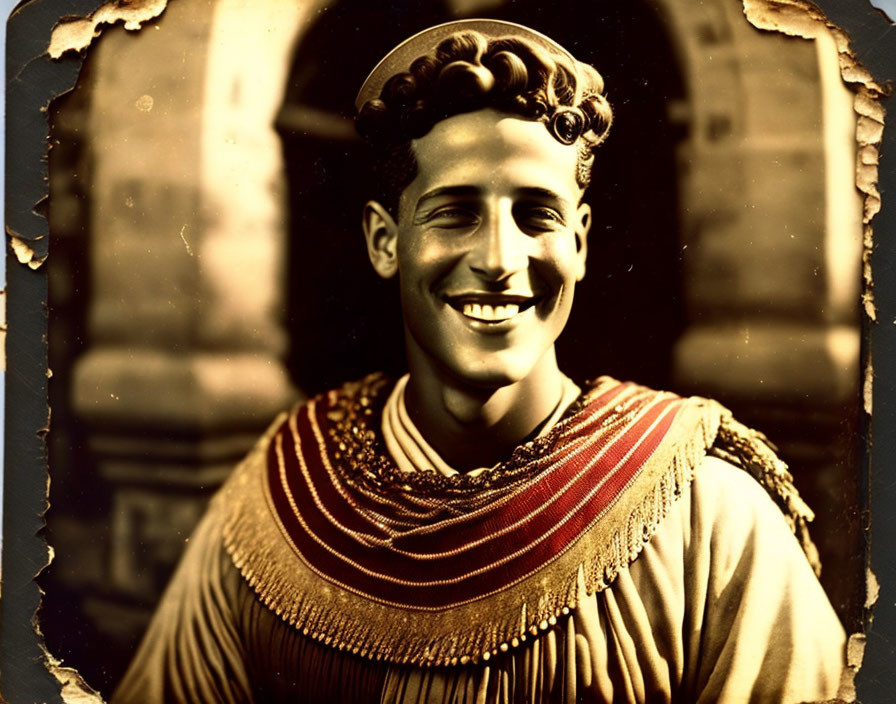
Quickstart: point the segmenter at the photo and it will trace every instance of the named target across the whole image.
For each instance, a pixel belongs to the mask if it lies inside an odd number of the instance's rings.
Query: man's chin
[[[508,363],[500,364],[496,363],[484,364],[480,363],[458,364],[452,365],[452,374],[459,383],[463,385],[484,390],[497,389],[515,384],[526,378],[532,371],[534,365],[519,363],[514,364]]]
[[[520,383],[535,371],[544,355],[540,347],[529,341],[524,345],[508,345],[507,340],[485,337],[476,341],[480,344],[472,344],[463,336],[443,336],[438,343],[425,346],[418,344],[419,337],[408,332],[408,360],[412,370],[448,385],[463,388],[486,390],[494,390]],[[429,341],[436,336],[430,334]]]

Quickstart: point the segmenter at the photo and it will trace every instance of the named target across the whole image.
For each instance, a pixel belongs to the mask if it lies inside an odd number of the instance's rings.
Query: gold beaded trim
[[[694,470],[712,444],[726,411],[720,405],[700,399],[685,400],[668,434],[627,490],[568,548],[535,573],[501,591],[436,612],[377,602],[319,575],[289,544],[270,501],[266,478],[267,445],[285,418],[279,419],[216,497],[213,510],[221,513],[224,544],[238,569],[266,606],[305,635],[333,647],[373,659],[424,666],[476,663],[513,648],[555,626],[583,597],[605,589],[625,567],[633,561],[653,535],[668,510],[693,477]],[[373,456],[378,440],[371,427],[386,382],[376,378],[365,380],[376,393],[357,396],[357,404],[337,405],[343,416],[329,419],[337,423],[361,417],[368,421],[352,426],[345,422],[330,439],[344,456],[359,461],[352,476],[380,493],[385,485],[411,494],[406,484],[392,484],[407,477],[394,475],[387,465]],[[457,496],[458,487],[434,482],[423,491],[423,500],[433,500],[443,492]],[[500,481],[526,474],[528,467],[511,459],[500,474]],[[546,448],[533,441],[530,447],[519,448],[514,457],[531,457]],[[335,471],[349,471],[352,466],[342,462]],[[476,494],[471,487],[461,487],[460,493]],[[347,399],[353,396],[351,389],[340,392]]]

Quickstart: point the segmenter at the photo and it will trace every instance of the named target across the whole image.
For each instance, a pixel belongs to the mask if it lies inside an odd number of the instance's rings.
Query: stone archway
[[[755,354],[744,341],[740,356],[728,353],[727,364],[754,364],[764,342],[773,348],[776,331],[748,325],[796,324],[827,329],[835,338],[812,340],[810,331],[795,344],[818,347],[817,353],[831,358],[831,383],[819,391],[817,378],[803,378],[810,370],[796,365],[785,374],[769,370],[763,390],[795,395],[810,392],[841,395],[855,389],[856,367],[843,364],[842,356],[858,361],[859,262],[861,250],[861,205],[853,177],[854,158],[852,96],[839,79],[836,50],[828,36],[812,42],[757,30],[746,22],[739,8],[727,2],[692,3],[664,0],[657,4],[673,26],[688,88],[687,112],[692,129],[679,155],[683,247],[687,246],[687,307],[691,326],[679,345],[677,376],[685,383],[728,387],[739,382],[712,381],[713,365],[706,366],[708,328],[728,327],[729,341],[718,331],[718,344],[738,345],[737,337],[753,337]]]
[[[89,324],[71,398],[77,417],[88,427],[89,455],[109,493],[116,519],[107,538],[77,553],[102,566],[102,583],[69,585],[107,646],[128,652],[208,495],[271,417],[293,398],[285,355],[288,332],[283,307],[290,290],[283,161],[274,124],[292,55],[317,19],[336,4],[323,1],[298,6],[288,0],[176,0],[161,19],[136,35],[112,30],[90,53],[95,77],[87,114],[92,185],[88,203],[91,298],[86,314]],[[679,389],[717,395],[777,438],[818,498],[829,501],[828,526],[845,517],[847,530],[822,548],[835,557],[859,552],[854,508],[855,484],[846,480],[852,449],[841,441],[857,384],[858,199],[833,177],[851,157],[832,133],[848,129],[849,94],[840,86],[831,47],[754,30],[731,1],[653,0],[651,6],[665,24],[684,89],[668,106],[678,181],[675,232],[662,244],[683,270],[676,278],[676,321],[665,338],[669,383]],[[332,158],[342,158],[346,124],[312,105],[289,116],[298,130],[327,137]],[[844,614],[861,584],[861,558],[856,578],[827,585]],[[445,2],[445,16],[493,11],[501,2]],[[297,162],[311,177],[336,162],[310,158]],[[833,275],[834,268],[855,272],[851,284]],[[315,344],[298,333],[298,344]]]
[[[817,513],[816,530],[822,561],[836,566],[822,575],[822,581],[848,628],[859,629],[863,589],[863,541],[860,521],[859,372],[862,203],[855,185],[855,96],[842,81],[834,39],[824,31],[814,42],[753,28],[734,3],[657,0],[655,4],[673,29],[689,95],[684,110],[690,123],[689,137],[679,151],[680,205],[687,323],[675,348],[674,383],[681,390],[720,398],[746,422],[762,428],[777,442],[801,489]]]
[[[50,345],[56,353],[81,339],[76,359],[57,358],[53,414],[50,443],[51,487],[48,535],[57,557],[44,578],[43,628],[50,651],[76,666],[90,683],[107,693],[124,669],[187,539],[211,495],[272,419],[296,398],[282,361],[286,338],[282,313],[284,229],[279,142],[273,126],[296,29],[315,6],[279,0],[256,4],[234,0],[177,0],[138,33],[111,28],[91,47],[77,101],[55,115],[54,137],[79,140],[79,154],[69,160],[64,151],[55,152],[51,207],[50,308],[64,305],[67,319],[50,318]],[[74,270],[60,256],[74,251],[84,260]]]
[[[360,85],[371,65],[402,38],[435,22],[478,15],[528,23],[576,50],[604,74],[617,115],[611,138],[598,152],[593,185],[586,197],[596,214],[589,245],[588,275],[577,287],[572,317],[559,341],[558,354],[565,370],[580,382],[604,372],[657,385],[669,385],[673,344],[681,329],[675,146],[683,130],[667,106],[683,99],[675,58],[652,10],[642,3],[611,1],[603,4],[604,21],[581,23],[582,6],[571,4],[564,11],[539,1],[434,3],[423,14],[409,9],[416,4],[397,2],[371,16],[357,0],[328,2],[328,10],[308,30],[297,51],[279,123],[284,138],[292,211],[290,262],[305,277],[292,280],[289,300],[294,329],[302,332],[288,363],[300,385],[315,392],[372,370],[402,371],[403,339],[397,297],[373,275],[360,239],[360,214],[363,202],[377,191],[364,181],[363,148],[350,123],[355,87]],[[341,48],[363,35],[370,45],[348,55]],[[305,271],[303,261],[318,261],[320,271]],[[302,343],[305,336],[321,344],[311,347]],[[612,331],[613,344],[606,343],[607,331]]]

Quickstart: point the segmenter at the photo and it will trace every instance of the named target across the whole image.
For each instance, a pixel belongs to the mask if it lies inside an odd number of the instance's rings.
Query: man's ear
[[[575,230],[577,253],[577,281],[581,281],[585,275],[587,252],[587,239],[591,226],[592,221],[591,208],[588,203],[583,202],[578,207],[576,215]]]
[[[375,270],[382,278],[387,279],[392,277],[398,272],[397,257],[397,240],[398,230],[396,222],[384,207],[376,201],[369,201],[365,204],[362,219],[362,223],[370,260]]]

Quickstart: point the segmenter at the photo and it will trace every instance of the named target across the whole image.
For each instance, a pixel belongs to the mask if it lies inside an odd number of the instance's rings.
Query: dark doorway
[[[669,117],[683,101],[684,87],[668,38],[654,10],[641,3],[622,0],[580,4],[514,0],[477,15],[517,21],[544,32],[603,73],[616,119],[610,138],[598,151],[593,183],[587,196],[595,213],[586,279],[578,287],[572,318],[557,346],[562,368],[579,382],[606,373],[660,387],[669,386],[672,346],[683,325],[678,227],[675,149],[685,130]],[[396,375],[404,369],[403,337],[396,286],[377,280],[368,262],[361,235],[360,216],[363,203],[372,193],[362,144],[351,128],[354,96],[368,72],[397,42],[437,22],[460,18],[443,5],[395,1],[374,6],[359,0],[344,0],[326,9],[298,46],[279,122],[287,166],[291,217],[290,232],[288,317],[293,341],[288,365],[298,386],[310,394],[378,369]]]

